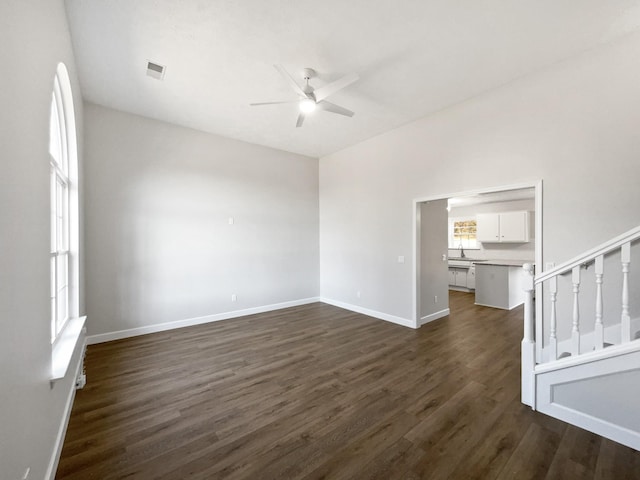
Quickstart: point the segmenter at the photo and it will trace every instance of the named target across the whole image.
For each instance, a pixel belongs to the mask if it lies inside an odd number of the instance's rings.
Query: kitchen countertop
[[[483,265],[499,266],[518,267],[522,267],[526,263],[534,263],[533,261],[523,260],[515,260],[505,259],[503,260],[488,260],[476,263],[476,266]]]

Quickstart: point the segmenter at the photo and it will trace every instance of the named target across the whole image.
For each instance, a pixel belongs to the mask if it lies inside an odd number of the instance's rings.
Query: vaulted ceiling
[[[640,27],[640,0],[321,0],[66,0],[66,4],[84,99],[93,103],[253,143],[317,157],[321,157],[500,86],[522,76],[622,37]],[[296,94],[272,65],[281,64],[298,79],[304,66],[319,72],[312,85],[319,87],[352,72],[358,72],[360,80],[331,97],[331,101],[357,112],[350,118],[316,110],[301,128],[294,127],[298,113],[296,104],[249,107],[250,102],[296,99]],[[148,60],[167,67],[163,81],[145,75]]]

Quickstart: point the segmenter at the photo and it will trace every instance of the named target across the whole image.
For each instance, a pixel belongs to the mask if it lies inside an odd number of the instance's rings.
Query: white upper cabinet
[[[482,214],[477,214],[477,240],[484,243],[524,243],[529,242],[529,212],[525,211]]]
[[[477,240],[481,242],[500,242],[500,229],[499,214],[495,213],[491,213],[489,214],[477,214],[476,235]]]
[[[509,212],[499,214],[500,220],[500,242],[529,242],[529,212],[523,211],[525,212]]]

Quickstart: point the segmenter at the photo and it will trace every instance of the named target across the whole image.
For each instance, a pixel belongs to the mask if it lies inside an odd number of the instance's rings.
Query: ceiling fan
[[[254,103],[249,104],[252,106],[271,105],[275,104],[298,103],[300,111],[295,127],[301,127],[305,119],[306,115],[312,112],[317,108],[330,112],[350,117],[354,116],[354,112],[325,100],[326,98],[358,80],[359,76],[354,73],[349,74],[322,87],[316,89],[309,84],[309,79],[316,77],[316,72],[310,68],[303,69],[302,74],[305,81],[305,85],[301,87],[285,69],[282,65],[273,65],[289,83],[293,90],[300,98],[296,100]]]

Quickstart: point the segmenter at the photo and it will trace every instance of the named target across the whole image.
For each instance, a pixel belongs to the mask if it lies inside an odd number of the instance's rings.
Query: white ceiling
[[[66,0],[66,4],[84,99],[93,103],[253,143],[318,157],[331,153],[504,84],[516,78],[615,39],[640,27],[640,0],[282,0]],[[353,119],[319,111],[309,117],[302,128],[295,128],[296,104],[250,107],[250,103],[297,98],[272,65],[282,64],[295,75],[304,67],[314,68],[320,75],[311,83],[317,87],[356,71],[362,79],[328,99],[356,112]],[[167,66],[165,78],[161,82],[145,75],[147,60]]]

